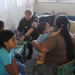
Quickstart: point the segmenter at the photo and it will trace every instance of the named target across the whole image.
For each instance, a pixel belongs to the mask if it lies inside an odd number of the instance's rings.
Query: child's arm
[[[58,31],[54,32],[53,32],[48,36],[51,37],[55,36],[59,34],[62,28],[61,27]]]
[[[18,73],[18,69],[15,58],[13,58],[12,61],[12,66],[13,70],[15,73],[15,75],[18,75],[19,71]]]
[[[9,75],[19,75],[15,73],[17,71],[13,70],[12,64],[9,64],[5,66],[6,70],[8,71]]]

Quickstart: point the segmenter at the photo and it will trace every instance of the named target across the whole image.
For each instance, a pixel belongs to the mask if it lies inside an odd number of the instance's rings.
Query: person
[[[24,61],[22,55],[18,54],[15,50],[14,52],[16,60],[16,62],[18,66],[19,71],[24,75],[25,75],[25,68],[26,68],[24,64]],[[1,19],[0,22],[0,32],[4,30],[4,23]],[[21,71],[21,69],[22,69],[22,70]]]
[[[59,31],[53,32],[52,32],[48,23],[46,22],[42,22],[37,26],[37,30],[38,30],[40,34],[38,38],[37,37],[37,42],[41,43],[42,42],[49,37],[51,37],[55,36],[59,34],[61,29],[57,30]],[[34,47],[33,50],[35,55],[36,53],[37,59],[38,64],[42,63],[44,59],[45,55],[45,54],[38,52]],[[42,58],[39,58],[40,57]]]
[[[55,22],[55,26],[54,27],[56,32],[59,28],[61,28],[63,29],[59,32],[61,33],[56,36],[52,37],[50,37],[48,38],[41,43],[38,43],[36,40],[32,41],[33,46],[39,51],[43,53],[46,53],[44,60],[44,64],[40,65],[34,65],[33,70],[33,75],[41,75],[39,74],[47,75],[45,74],[50,75],[57,75],[58,69],[59,66],[66,63],[66,62],[70,61],[74,59],[75,47],[74,49],[75,45],[75,41],[74,43],[75,40],[72,38],[71,37],[67,27],[68,27],[68,25],[69,21],[67,16],[65,15],[60,15],[56,17]]]
[[[14,33],[10,30],[2,30],[0,33],[0,75],[26,75],[24,74],[20,73],[25,71],[25,69],[23,70],[23,68],[21,68],[23,71],[19,71],[19,70],[17,66],[16,61],[14,57],[15,56],[14,53],[14,48],[15,48],[17,44],[16,39]]]
[[[24,63],[24,61],[22,55],[19,54],[14,51],[15,53],[15,57],[17,60],[18,61],[22,63],[23,65]],[[1,19],[0,22],[0,32],[4,30],[4,26],[5,26],[3,21]]]
[[[29,53],[28,54],[27,59],[31,59],[32,58],[33,48],[32,50],[33,47],[31,43],[30,42],[35,39],[37,39],[37,38],[39,34],[36,28],[38,23],[38,19],[34,14],[32,17],[32,13],[31,10],[26,10],[25,13],[25,17],[23,17],[20,21],[19,25],[17,29],[17,38],[19,41],[23,41],[26,40],[28,42],[27,47],[29,49]],[[20,35],[21,33],[22,31],[22,35]],[[35,37],[35,35],[36,35],[36,36]]]
[[[0,33],[3,29],[4,31],[4,22],[0,20]]]

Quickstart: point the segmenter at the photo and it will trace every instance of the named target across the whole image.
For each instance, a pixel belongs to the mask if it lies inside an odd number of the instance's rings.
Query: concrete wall
[[[56,12],[54,13],[61,12],[66,12],[68,15],[75,16],[75,4],[69,4],[71,3],[68,4],[64,3],[66,4],[62,3],[41,3],[36,1],[34,6],[36,6],[34,8],[36,13],[43,13],[48,12],[49,13],[54,10]]]
[[[34,3],[31,3],[30,0],[27,0],[27,1],[24,0],[22,0],[23,2],[22,5],[17,7],[17,5],[16,5],[16,0],[7,0],[7,10],[4,10],[4,11],[0,11],[0,20],[3,20],[5,24],[5,29],[10,29],[13,30],[16,29],[21,18],[24,16],[24,12],[26,9],[31,9],[31,10],[34,10]],[[28,3],[27,2],[28,1]],[[29,3],[29,4],[28,3]]]

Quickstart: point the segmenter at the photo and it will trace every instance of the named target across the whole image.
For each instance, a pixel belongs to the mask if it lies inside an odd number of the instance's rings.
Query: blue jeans
[[[23,74],[21,75],[26,75],[26,66],[18,61],[17,59],[16,61],[18,68],[19,73]]]
[[[16,59],[16,62],[18,67],[19,75],[26,75],[26,66],[20,62],[20,61]],[[5,75],[10,75],[8,73]]]
[[[5,75],[10,75],[8,73]],[[20,72],[19,75],[22,75]]]

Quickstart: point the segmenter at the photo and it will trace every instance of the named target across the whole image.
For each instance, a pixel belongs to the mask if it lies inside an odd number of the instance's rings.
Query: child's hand
[[[60,33],[62,29],[61,27],[57,32]]]
[[[51,37],[58,35],[61,31],[62,28],[61,27],[58,31],[54,32],[53,32],[48,36]]]

